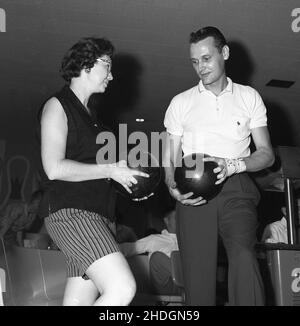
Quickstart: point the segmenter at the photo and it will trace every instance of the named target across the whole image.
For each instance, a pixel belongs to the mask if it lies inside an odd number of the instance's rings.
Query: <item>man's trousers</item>
[[[187,305],[215,305],[216,299],[216,278],[218,234],[221,236],[227,253],[228,263],[228,295],[229,305],[264,305],[263,285],[254,249],[256,241],[257,218],[256,207],[260,198],[259,192],[253,182],[246,173],[231,176],[226,180],[220,193],[206,204],[198,206],[187,206],[177,203],[176,212],[177,234],[183,269]]]

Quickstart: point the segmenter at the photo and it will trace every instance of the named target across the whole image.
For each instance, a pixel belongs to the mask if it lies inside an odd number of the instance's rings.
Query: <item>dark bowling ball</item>
[[[119,183],[115,181],[114,182],[115,189],[121,194],[132,199],[139,199],[148,196],[155,191],[160,182],[161,178],[161,168],[158,162],[153,155],[147,152],[142,152],[136,161],[135,157],[133,155],[129,155],[127,159],[127,164],[129,168],[143,172],[149,174],[149,178],[144,177],[135,175],[133,177],[137,180],[137,184],[133,184],[130,188],[132,192],[131,194]]]
[[[208,157],[208,155],[199,153],[194,153],[184,157],[181,162],[181,166],[176,167],[174,176],[177,187],[182,194],[185,194],[189,192],[195,193],[189,198],[192,199],[201,196],[205,199],[209,200],[215,197],[220,191],[222,187],[222,184],[218,185],[214,184],[217,180],[217,174],[212,171],[219,165],[215,162],[203,162],[203,157]]]

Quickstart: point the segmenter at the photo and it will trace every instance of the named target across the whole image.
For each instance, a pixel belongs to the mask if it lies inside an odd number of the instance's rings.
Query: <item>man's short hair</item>
[[[190,34],[190,44],[198,43],[200,41],[208,37],[213,37],[215,42],[215,45],[218,49],[221,52],[224,46],[228,44],[224,36],[221,32],[220,30],[215,27],[211,26],[207,26],[202,28],[197,31]]]

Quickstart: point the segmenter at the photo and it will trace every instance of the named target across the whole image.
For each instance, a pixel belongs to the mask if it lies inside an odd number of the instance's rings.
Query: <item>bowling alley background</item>
[[[59,75],[59,68],[62,57],[67,49],[80,38],[86,36],[105,36],[113,42],[117,51],[112,70],[114,78],[106,93],[93,99],[93,105],[99,106],[99,115],[111,128],[116,129],[119,123],[127,123],[128,132],[140,130],[149,135],[151,131],[162,131],[165,110],[174,95],[195,85],[198,81],[189,60],[188,43],[190,32],[206,25],[213,25],[221,29],[227,37],[231,50],[231,57],[227,66],[228,75],[236,82],[253,86],[260,92],[267,106],[270,132],[274,147],[281,145],[300,146],[300,17],[299,0],[245,0],[241,1],[229,0],[67,0],[1,0],[0,69],[0,208],[10,198],[27,198],[35,184],[35,135],[36,111],[44,101],[64,84]]]

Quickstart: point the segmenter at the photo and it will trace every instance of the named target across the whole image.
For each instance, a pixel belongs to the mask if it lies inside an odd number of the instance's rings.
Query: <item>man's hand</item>
[[[215,184],[219,184],[225,181],[227,177],[229,177],[234,174],[243,172],[246,170],[246,166],[244,162],[238,159],[231,159],[215,157],[206,157],[202,159],[205,162],[212,161],[210,162],[215,162],[219,165],[213,171],[213,172],[218,174],[217,177],[218,181],[215,182]]]
[[[216,184],[220,184],[225,181],[228,176],[229,176],[228,173],[225,159],[224,158],[214,157],[207,157],[203,158],[204,163],[205,162],[215,162],[219,165],[212,171],[217,174],[217,179],[219,180],[214,183]]]
[[[192,199],[189,198],[193,195],[193,192],[190,192],[182,195],[176,186],[176,182],[174,181],[169,185],[168,186],[169,191],[171,195],[171,196],[184,205],[195,206],[197,206],[205,204],[207,202],[202,196]]]

